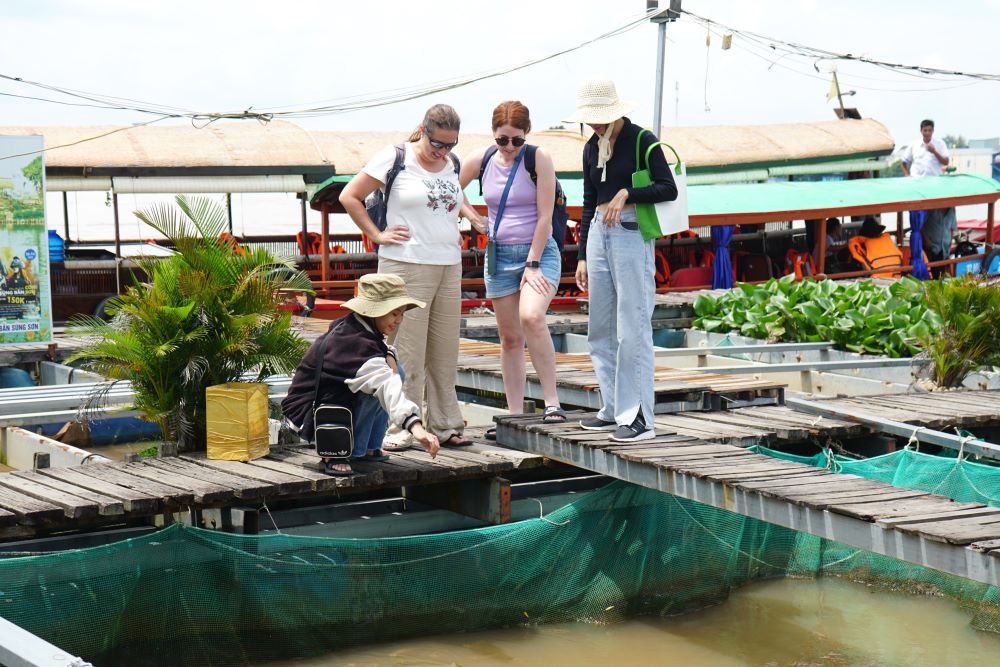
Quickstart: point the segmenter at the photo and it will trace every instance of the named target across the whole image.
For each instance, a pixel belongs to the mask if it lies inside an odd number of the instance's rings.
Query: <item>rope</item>
[[[263,508],[267,514],[271,521],[275,531],[278,535],[283,534],[277,525],[275,520],[272,514],[265,501],[262,501]]]
[[[913,452],[919,452],[920,442],[916,435],[922,430],[924,430],[924,427],[918,425],[911,434],[904,448],[909,450],[913,444]]]
[[[537,502],[539,506],[540,514],[539,519],[543,521],[552,525],[561,527],[567,525],[571,522],[570,519],[560,522],[556,522],[546,517],[544,513],[544,507],[542,503],[539,499],[535,498],[527,498],[536,502]]]

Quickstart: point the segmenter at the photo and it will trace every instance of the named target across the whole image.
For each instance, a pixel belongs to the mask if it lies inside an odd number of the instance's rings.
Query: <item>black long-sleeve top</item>
[[[612,154],[606,165],[606,179],[601,182],[602,170],[597,167],[598,137],[595,133],[583,149],[583,186],[584,191],[578,259],[586,260],[586,245],[590,226],[598,205],[608,202],[624,187],[629,194],[626,204],[653,203],[676,200],[677,190],[670,168],[662,151],[657,148],[650,152],[649,165],[652,182],[648,187],[632,188],[632,174],[637,171],[636,160],[636,137],[643,128],[634,124],[626,116],[623,126],[616,139]],[[646,149],[658,140],[652,132],[646,131],[640,141],[640,161],[644,160]]]
[[[388,414],[391,422],[407,429],[420,418],[420,411],[417,405],[407,399],[403,393],[401,375],[392,371],[386,360],[387,355],[395,356],[395,350],[386,344],[382,335],[376,331],[373,323],[355,313],[334,322],[325,335],[328,339],[322,361],[322,371],[317,404],[332,404],[346,407],[355,413],[358,393],[374,395]],[[281,404],[283,415],[300,428],[299,434],[311,441],[313,434],[313,412],[316,395],[316,369],[320,364],[323,336],[313,342],[296,370],[287,394]]]

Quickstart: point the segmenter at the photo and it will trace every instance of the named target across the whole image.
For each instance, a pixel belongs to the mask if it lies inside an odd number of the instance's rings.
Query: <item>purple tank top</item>
[[[537,189],[525,167],[522,159],[508,195],[503,215],[496,238],[499,244],[531,244],[537,222]],[[501,166],[495,154],[487,165],[484,172],[482,185],[490,222],[490,234],[493,235],[493,224],[496,219],[496,214],[511,168]]]

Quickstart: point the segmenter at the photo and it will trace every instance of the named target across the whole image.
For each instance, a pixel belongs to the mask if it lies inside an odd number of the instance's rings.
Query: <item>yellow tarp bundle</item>
[[[268,410],[267,384],[229,383],[206,388],[207,454],[208,459],[247,461],[265,456],[269,453]]]

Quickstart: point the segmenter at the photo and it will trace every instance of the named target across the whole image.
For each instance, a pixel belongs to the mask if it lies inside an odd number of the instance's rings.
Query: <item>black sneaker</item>
[[[613,421],[606,421],[596,417],[590,417],[579,420],[580,427],[586,430],[599,431],[607,431],[614,430],[618,425]]]
[[[633,423],[627,426],[623,425],[618,426],[614,433],[609,436],[611,440],[621,442],[633,442],[655,438],[655,432],[653,428],[649,428],[645,423],[641,411],[640,411]]]

